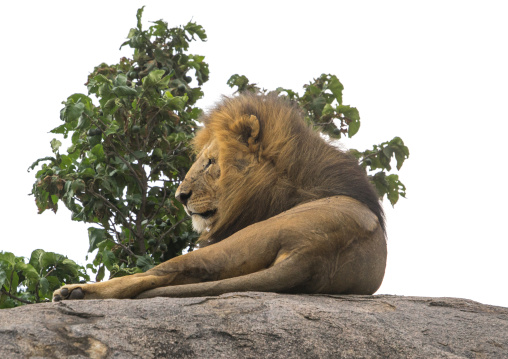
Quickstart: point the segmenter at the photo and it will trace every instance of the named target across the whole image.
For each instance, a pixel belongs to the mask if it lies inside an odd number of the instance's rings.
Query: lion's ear
[[[259,149],[259,145],[258,141],[260,133],[260,123],[257,117],[253,115],[245,115],[231,124],[230,129],[233,133],[237,134],[242,142],[248,147],[251,152],[257,152]]]

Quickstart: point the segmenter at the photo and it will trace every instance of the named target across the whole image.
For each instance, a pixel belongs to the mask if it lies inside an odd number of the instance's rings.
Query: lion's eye
[[[212,158],[208,160],[208,162],[205,167],[205,170],[211,165],[215,163],[215,159],[212,159]]]

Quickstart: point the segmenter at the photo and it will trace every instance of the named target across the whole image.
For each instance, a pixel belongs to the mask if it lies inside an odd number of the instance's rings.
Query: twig
[[[111,209],[112,209],[119,214],[122,218],[125,224],[131,231],[133,230],[129,222],[122,212],[113,204],[106,198],[99,193],[95,192],[92,187],[93,187],[93,183],[87,190],[94,196],[99,198]]]
[[[165,187],[163,184],[162,188],[164,192],[164,193],[163,197],[160,203],[162,203],[162,204],[158,206],[157,210],[148,218],[148,221],[152,221],[158,214],[163,207],[164,209],[164,204],[167,197],[167,192]]]
[[[113,144],[111,144],[112,146],[112,150],[115,154],[129,169],[133,175],[137,182],[141,190],[143,191],[143,187],[144,188],[142,180],[139,178],[138,174],[131,165],[131,163],[121,156],[116,150]],[[143,170],[142,166],[141,169]]]
[[[177,226],[182,223],[186,220],[189,219],[189,216],[186,216],[180,220],[168,229],[167,231],[160,235],[161,240],[167,235]]]
[[[114,240],[110,238],[105,238],[108,240],[112,242],[116,245],[118,245],[128,253],[131,257],[135,258],[136,256],[130,249],[121,242],[120,234],[121,233],[117,231],[112,220],[110,218],[110,228],[106,230],[111,231],[116,235],[117,241]]]
[[[21,298],[15,296],[9,293],[2,288],[1,291],[2,294],[4,294],[13,299],[26,304],[33,304],[32,302],[25,300]]]
[[[360,162],[360,164],[364,162],[366,159],[374,157],[380,154],[383,150],[383,148],[380,149],[367,155],[363,156],[363,157]]]
[[[120,242],[117,242],[110,238],[107,238],[105,239],[111,242],[116,245],[118,245],[127,252],[134,258],[136,258],[136,255],[127,247],[119,241]]]

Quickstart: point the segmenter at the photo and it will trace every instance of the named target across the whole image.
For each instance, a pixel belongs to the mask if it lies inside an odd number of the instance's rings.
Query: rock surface
[[[142,300],[110,300],[72,301],[38,304],[0,311],[0,358],[253,358],[508,358],[508,308],[489,306],[463,299],[384,296],[285,295],[270,293],[247,292],[226,294],[218,297],[190,298],[158,298]]]

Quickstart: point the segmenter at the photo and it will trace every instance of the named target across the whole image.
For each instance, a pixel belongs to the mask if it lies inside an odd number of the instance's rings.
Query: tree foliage
[[[7,252],[0,252],[0,308],[10,308],[22,304],[36,303],[49,300],[51,299],[53,291],[60,287],[63,283],[68,284],[91,280],[83,267],[78,265],[73,261],[62,255],[51,252],[46,252],[41,249],[36,249],[32,253],[27,264],[24,257],[16,257],[13,253]]]
[[[87,81],[88,95],[74,94],[65,101],[60,116],[63,123],[50,132],[71,138],[72,144],[64,154],[61,150],[61,142],[55,139],[50,143],[55,156],[38,159],[29,169],[33,169],[41,162],[45,162],[36,174],[37,180],[32,189],[40,214],[48,209],[57,212],[60,201],[71,211],[73,220],[96,224],[88,229],[90,253],[97,250],[93,263],[87,266],[96,273],[96,281],[102,280],[107,268],[113,277],[144,271],[179,254],[194,243],[196,236],[191,230],[184,209],[174,198],[175,190],[193,161],[188,143],[197,128],[196,120],[202,111],[194,103],[203,96],[200,86],[208,79],[209,70],[203,56],[188,53],[189,43],[195,40],[206,40],[206,33],[202,27],[192,22],[182,27],[171,28],[162,20],[156,21],[146,30],[142,30],[141,19],[143,7],[137,13],[137,27],[130,30],[127,41],[122,44],[135,50],[132,59],[122,58],[118,64],[97,66],[89,76]]]
[[[141,20],[143,11],[143,7],[137,11],[137,26],[129,31],[127,39],[122,45],[133,49],[132,58],[121,58],[117,64],[101,64],[93,69],[86,84],[89,94],[73,94],[64,101],[60,116],[62,123],[51,131],[70,144],[64,152],[62,141],[55,138],[50,143],[52,155],[38,159],[28,169],[36,171],[32,190],[39,212],[50,210],[56,213],[61,203],[71,211],[73,220],[88,223],[89,252],[96,256],[85,266],[95,274],[95,281],[103,280],[107,269],[111,278],[145,271],[162,262],[193,249],[197,237],[183,208],[174,198],[176,189],[194,160],[189,144],[197,128],[197,120],[202,111],[195,104],[203,95],[201,85],[208,80],[209,70],[203,56],[188,53],[189,45],[194,40],[206,41],[206,32],[200,25],[190,22],[181,27],[171,28],[163,20],[155,21],[146,31],[142,27]],[[34,251],[28,263],[10,253],[0,253],[0,308],[41,301],[50,298],[52,291],[63,284],[90,280],[84,268],[63,256],[38,249]],[[333,139],[355,136],[360,127],[360,117],[357,109],[343,103],[342,94],[344,87],[336,76],[324,74],[304,86],[303,96],[290,89],[278,88],[274,92],[297,102],[304,112],[306,121]],[[397,137],[365,151],[350,150],[368,172],[381,197],[386,196],[394,205],[400,196],[405,196],[405,188],[396,175],[390,174],[392,158],[396,160],[398,170],[410,153],[402,140]],[[234,75],[226,83],[237,91],[268,92],[249,82],[246,76]]]

